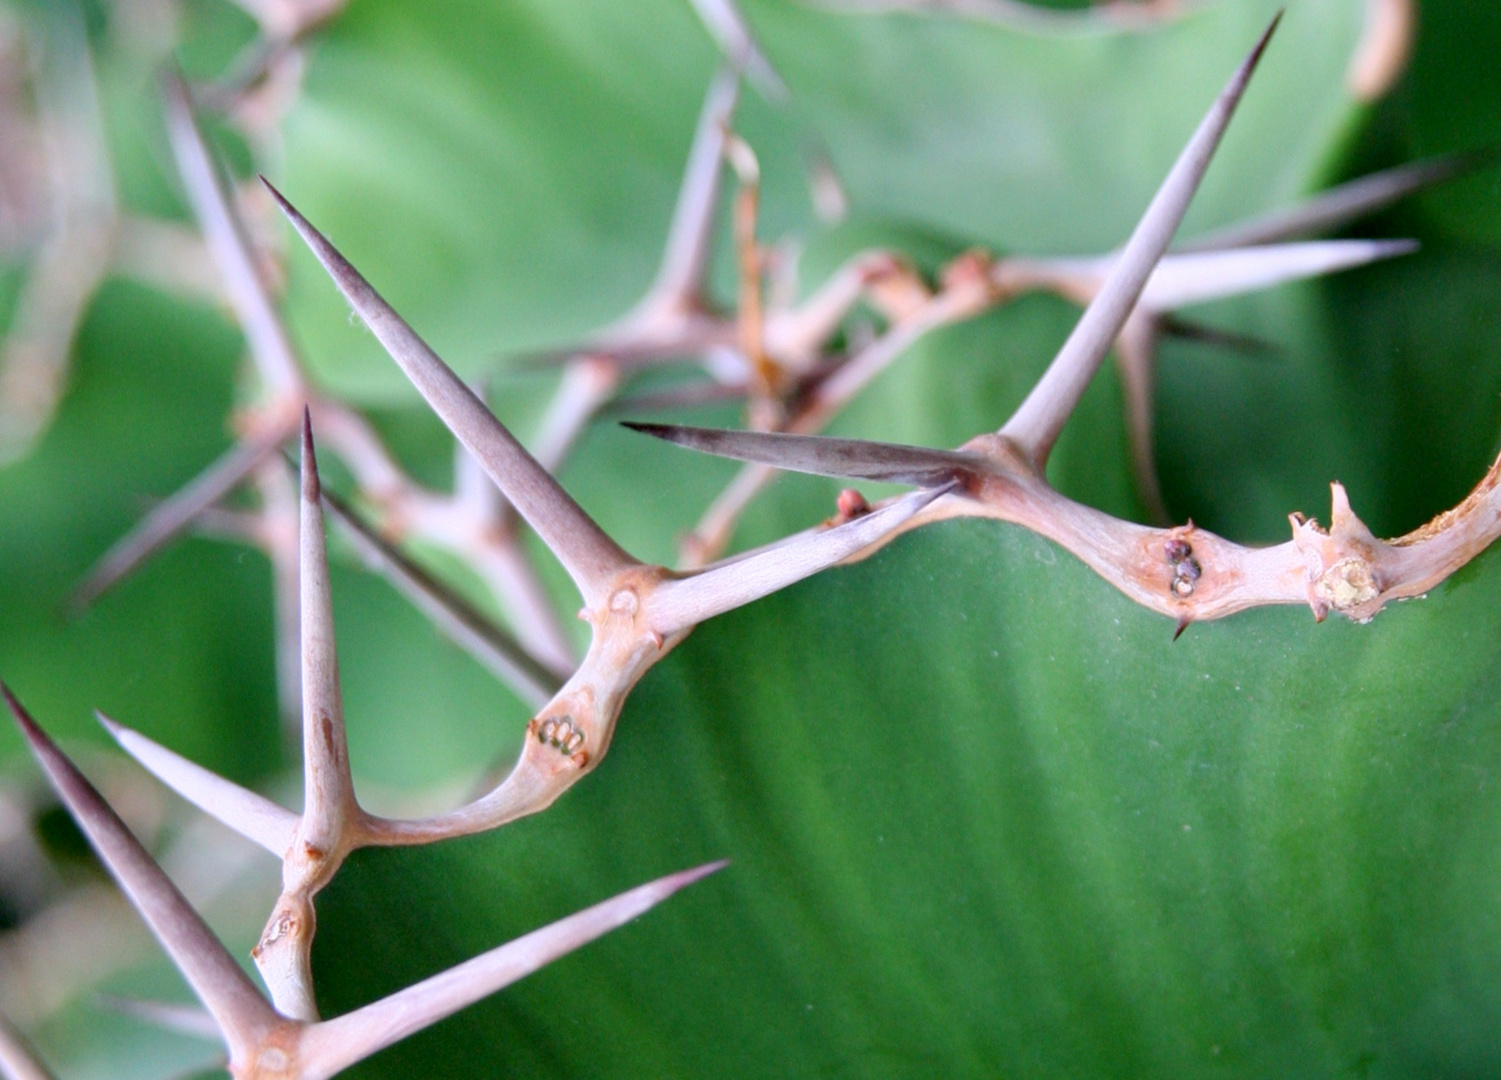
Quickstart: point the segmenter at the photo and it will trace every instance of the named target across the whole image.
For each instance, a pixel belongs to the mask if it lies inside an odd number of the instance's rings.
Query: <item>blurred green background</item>
[[[315,967],[324,1014],[336,1014],[633,884],[711,858],[733,865],[624,930],[353,1071],[360,1076],[1470,1076],[1501,1069],[1501,704],[1501,563],[1493,553],[1364,628],[1295,609],[1255,611],[1187,632],[1130,605],[1059,549],[1008,526],[939,526],[705,626],[646,678],[625,710],[608,762],[549,812],[486,837],[354,858],[322,899]],[[496,410],[526,439],[555,378],[506,364],[506,354],[567,342],[625,310],[650,280],[716,47],[685,0],[356,1],[311,39],[302,89],[258,156],[225,125],[214,129],[233,169],[263,169],[460,372],[495,372]],[[735,125],[761,156],[765,237],[799,237],[805,290],[863,246],[889,244],[930,270],[965,247],[1038,254],[1100,253],[1121,242],[1197,119],[1278,4],[1217,0],[1140,31],[1104,32],[1083,21],[1048,34],[947,17],[841,14],[786,0],[745,0],[746,17],[794,96],[788,107],[748,94]],[[183,540],[72,622],[60,608],[85,570],[139,515],[230,445],[226,417],[244,392],[239,331],[215,305],[112,274],[84,311],[58,416],[29,455],[0,470],[0,677],[190,868],[227,842],[107,748],[89,715],[97,707],[223,774],[297,802],[276,718],[269,566],[257,551],[206,539]],[[1379,536],[1406,532],[1464,497],[1501,447],[1501,172],[1490,169],[1408,200],[1349,234],[1418,238],[1418,254],[1344,275],[1193,310],[1194,319],[1270,342],[1261,354],[1169,341],[1160,363],[1158,461],[1172,514],[1243,542],[1281,542],[1291,510],[1325,518],[1333,478]],[[1355,102],[1344,79],[1367,9],[1360,0],[1294,0],[1183,231],[1204,231],[1386,164],[1494,143],[1501,129],[1501,8],[1423,0],[1409,70],[1381,101]],[[17,737],[0,730],[0,762],[18,818],[0,838],[0,1007],[20,1020],[62,1077],[158,1077],[208,1065],[216,1051],[100,1011],[93,989],[187,999],[186,990],[121,912],[43,794]],[[516,753],[526,709],[347,557],[333,581],[352,761],[372,809],[457,799],[480,767]],[[7,32],[44,42],[55,19],[82,18],[93,60],[121,212],[187,222],[162,130],[154,70],[172,55],[196,78],[219,75],[256,34],[253,21],[225,2],[35,0],[3,8]],[[998,425],[1035,381],[1078,313],[1064,301],[1031,297],[924,340],[838,419],[834,432],[939,446]],[[321,385],[367,410],[415,476],[444,483],[449,441],[303,250],[288,245],[287,319]],[[600,423],[561,478],[629,551],[660,562],[734,470]],[[1073,498],[1136,519],[1117,381],[1107,366],[1069,424],[1048,472]],[[210,916],[243,955],[274,895],[274,866],[252,854],[227,859]],[[768,540],[825,517],[838,484],[785,476],[745,519],[736,546]],[[821,226],[809,202],[806,153],[825,146],[851,199],[846,222]],[[118,962],[55,929],[81,895],[107,913]],[[0,282],[0,320],[8,320],[35,261],[19,243]],[[12,854],[40,827],[44,866]],[[734,267],[721,249],[715,282],[730,300]],[[686,419],[733,424],[733,409],[704,409]],[[566,577],[548,568],[562,610],[572,610]]]

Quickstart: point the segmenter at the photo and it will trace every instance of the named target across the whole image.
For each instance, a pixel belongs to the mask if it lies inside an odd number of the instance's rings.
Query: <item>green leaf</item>
[[[368,1063],[358,1076],[989,1076],[1292,1075],[1484,1074],[1501,1064],[1493,1034],[1501,1020],[1501,927],[1498,923],[1501,727],[1501,562],[1493,552],[1424,600],[1400,605],[1364,627],[1294,609],[1261,610],[1192,629],[1174,645],[1171,623],[1131,605],[1058,548],[1008,525],[965,523],[930,527],[855,567],[831,572],[702,628],[647,678],[628,705],[607,763],[552,810],[491,835],[422,849],[360,853],[324,895],[315,961],[322,1007],[336,1014],[654,874],[724,856],[732,867],[626,929]]]

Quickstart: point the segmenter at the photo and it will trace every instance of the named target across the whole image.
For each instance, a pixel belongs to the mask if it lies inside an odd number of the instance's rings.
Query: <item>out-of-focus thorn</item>
[[[100,993],[96,995],[95,1001],[102,1009],[137,1020],[147,1025],[167,1031],[216,1042],[223,1041],[218,1026],[210,1014],[198,1006],[132,998]]]
[[[118,222],[115,247],[111,269],[115,272],[169,293],[218,304],[227,302],[227,294],[218,280],[211,256],[198,230],[183,223],[165,221],[137,215],[125,215]]]
[[[198,514],[224,497],[275,451],[282,441],[293,432],[289,423],[270,429],[258,436],[235,444],[186,486],[156,507],[134,528],[112,546],[98,562],[70,599],[67,608],[71,614],[79,613],[151,556],[188,528]]]
[[[1172,641],[1176,642],[1193,622],[1192,618],[1186,615],[1179,617],[1175,630],[1172,637]]]
[[[179,795],[222,823],[280,858],[286,853],[296,833],[299,817],[270,801],[176,754],[137,732],[118,723],[101,712],[96,717],[118,744],[142,766]]]
[[[834,225],[844,220],[849,210],[849,200],[842,180],[826,148],[820,143],[813,142],[806,147],[804,153],[809,173],[810,194],[815,212],[821,222],[827,225]]]
[[[682,578],[663,581],[646,601],[645,616],[656,631],[665,638],[714,616],[755,601],[840,562],[888,536],[934,500],[956,489],[957,483],[953,482],[909,494],[878,510],[825,530],[795,536],[785,541]]]
[[[565,368],[562,380],[541,419],[537,436],[533,443],[535,458],[543,468],[553,472],[560,468],[590,420],[610,398],[620,384],[622,372],[620,365],[605,359],[583,354]]]
[[[1279,344],[1248,334],[1244,334],[1211,326],[1167,313],[1156,318],[1157,328],[1162,336],[1228,350],[1250,357],[1268,357],[1282,350]]]
[[[100,795],[34,722],[7,687],[0,683],[0,690],[44,772],[99,856],[215,1020],[235,1062],[243,1064],[268,1035],[288,1024],[271,1008],[209,928]]]
[[[601,410],[603,416],[614,416],[631,412],[655,412],[691,408],[701,406],[744,401],[748,392],[745,385],[707,381],[695,381],[657,392],[626,396],[612,401]]]
[[[977,454],[852,439],[805,435],[710,429],[684,426],[623,422],[623,426],[699,451],[749,462],[755,462],[800,472],[842,478],[854,478],[933,487],[962,476],[988,471],[987,461]]]
[[[260,503],[257,514],[264,532],[264,548],[269,558],[272,576],[278,709],[288,756],[300,752],[302,720],[299,540],[300,525],[297,492],[289,474],[269,458],[256,470],[255,481]]]
[[[348,538],[363,560],[383,575],[446,636],[487,667],[533,709],[539,708],[556,693],[562,683],[504,630],[382,538],[346,504],[326,490],[322,493],[326,504],[347,531]]]
[[[1000,432],[1038,466],[1043,466],[1063,426],[1094,375],[1137,300],[1182,219],[1257,64],[1281,17],[1279,12],[1215,102],[1163,182],[1100,289],[1045,374]]]
[[[232,307],[246,338],[257,369],[272,391],[283,394],[301,393],[303,379],[295,353],[267,288],[245,228],[232,207],[232,199],[194,116],[188,91],[180,76],[170,69],[161,77],[167,127],[183,185],[225,286]]]
[[[1416,0],[1366,0],[1365,20],[1362,35],[1350,59],[1346,74],[1346,83],[1352,94],[1361,102],[1375,101],[1386,93],[1406,69],[1416,32],[1417,17]]]
[[[674,207],[662,259],[652,284],[642,302],[620,322],[625,325],[660,314],[655,310],[664,304],[683,309],[700,303],[719,195],[724,133],[731,121],[738,100],[740,77],[738,69],[728,66],[720,69],[712,79],[702,105]]]
[[[734,66],[743,68],[750,81],[767,100],[777,104],[785,103],[790,97],[786,84],[758,47],[752,35],[748,24],[734,0],[690,0],[695,10],[724,55]]]
[[[0,1076],[7,1080],[55,1080],[54,1076],[43,1064],[29,1044],[4,1016],[0,1016]]]
[[[37,10],[41,17],[31,24],[43,30],[28,41],[27,52],[40,59],[33,87],[52,210],[51,226],[15,303],[9,329],[0,345],[0,465],[26,454],[48,425],[62,394],[75,332],[110,263],[117,212],[93,62],[81,8],[71,4],[47,4]]]
[[[1138,495],[1150,519],[1161,527],[1170,522],[1156,469],[1153,439],[1155,395],[1159,328],[1151,315],[1137,308],[1126,322],[1117,338],[1116,353],[1121,379],[1134,478]]]
[[[260,24],[263,34],[274,42],[283,43],[295,40],[330,19],[344,7],[348,0],[232,0]]]
[[[1291,207],[1272,211],[1257,218],[1193,237],[1174,247],[1174,253],[1231,249],[1287,241],[1334,230],[1388,206],[1408,195],[1495,164],[1499,148],[1493,145],[1481,149],[1438,156],[1376,172],[1333,187]]]
[[[727,865],[717,862],[653,881],[551,924],[378,1001],[337,1018],[304,1028],[298,1044],[298,1059],[302,1069],[300,1080],[324,1080],[345,1068],[499,990],[645,913],[678,891]]]
[[[504,427],[466,385],[401,318],[337,250],[268,182],[267,186],[294,227],[316,255],[349,302],[450,430],[469,448],[519,512],[565,566],[590,607],[601,603],[619,574],[637,565],[573,500]]]

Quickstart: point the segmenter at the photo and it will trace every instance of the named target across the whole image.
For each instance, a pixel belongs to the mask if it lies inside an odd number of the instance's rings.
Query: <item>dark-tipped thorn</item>
[[[1191,617],[1185,615],[1180,616],[1175,630],[1172,637],[1172,641],[1176,642],[1193,621]]]
[[[321,485],[317,465],[312,430],[310,409],[305,405],[302,428],[302,444],[301,449],[302,457],[301,480],[302,494],[305,501],[316,504],[321,496]]]
[[[0,692],[28,741],[34,745],[40,742],[46,742],[47,738],[7,685],[0,680]]]

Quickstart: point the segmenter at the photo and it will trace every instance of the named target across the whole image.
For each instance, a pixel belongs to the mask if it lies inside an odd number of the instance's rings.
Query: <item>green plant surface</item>
[[[333,1015],[649,877],[724,856],[734,863],[641,921],[354,1071],[359,1076],[1483,1075],[1498,1068],[1497,692],[1499,556],[1486,555],[1426,599],[1397,605],[1364,628],[1283,608],[1193,627],[1174,645],[1170,623],[1132,607],[1060,550],[1007,526],[940,526],[699,629],[635,691],[605,764],[550,811],[490,835],[411,851],[361,851],[321,898],[316,968],[323,1011]],[[413,5],[359,0],[320,36],[272,177],[463,374],[491,369],[503,353],[570,340],[624,310],[649,281],[714,48],[679,2]],[[971,244],[1044,253],[1105,251],[1119,243],[1204,106],[1276,4],[1220,0],[1161,31],[1050,38],[933,19],[834,15],[790,2],[755,0],[746,13],[798,101],[782,112],[748,94],[740,122],[767,176],[763,234],[802,233],[805,288],[859,248],[885,242],[931,268]],[[226,446],[238,343],[226,319],[204,307],[116,281],[91,306],[59,419],[30,458],[0,471],[0,673],[65,742],[97,741],[95,706],[221,773],[278,793],[289,770],[274,709],[269,572],[261,554],[190,539],[70,624],[58,612],[84,569],[152,498],[172,491]],[[1423,250],[1400,261],[1187,313],[1271,344],[1254,355],[1169,341],[1160,366],[1158,457],[1171,511],[1240,541],[1281,542],[1294,509],[1325,519],[1334,478],[1378,535],[1406,532],[1465,495],[1501,446],[1501,173],[1493,169],[1413,200],[1350,234],[1416,236]],[[1410,74],[1383,105],[1355,106],[1340,82],[1363,6],[1353,0],[1297,0],[1189,219],[1190,230],[1240,218],[1350,173],[1495,139],[1501,25],[1455,0],[1429,0]],[[515,753],[526,711],[353,562],[336,568],[334,590],[353,766],[373,809],[460,795],[483,767]],[[1034,296],[923,340],[837,420],[833,433],[946,446],[998,425],[1033,384],[1077,316],[1066,302]],[[597,424],[562,479],[632,553],[661,562],[734,469]],[[305,252],[290,246],[289,318],[312,368],[330,391],[369,406],[415,474],[445,476],[448,444]],[[98,37],[123,201],[138,211],[181,213],[144,59]],[[1063,434],[1048,473],[1060,491],[1121,516],[1136,517],[1117,379],[1107,366]],[[747,514],[737,547],[768,541],[828,516],[837,483],[787,476]],[[39,1039],[62,1077],[115,1074],[82,996]],[[813,223],[800,146],[818,131],[852,195],[852,220],[831,231]],[[247,29],[219,3],[190,5],[188,67],[221,65]],[[516,371],[496,381],[496,411],[524,437],[533,432],[551,377]],[[116,977],[125,993],[176,985],[155,965]],[[16,737],[0,732],[6,774],[27,770]],[[734,271],[721,251],[716,283],[730,297]],[[226,936],[248,943],[263,907]],[[733,424],[731,410],[673,418]],[[159,1060],[202,1061],[169,1046]]]
[[[1264,610],[1191,630],[1174,645],[1169,622],[1135,608],[1061,551],[1013,527],[973,523],[925,529],[856,567],[835,570],[703,628],[649,676],[628,705],[608,770],[547,813],[491,835],[417,850],[360,852],[326,894],[315,958],[324,1007],[341,1012],[647,875],[724,856],[732,867],[661,912],[367,1064],[356,1076],[475,1076],[477,1060],[499,1076],[1479,1075],[1496,1068],[1501,946],[1495,907],[1501,798],[1493,773],[1501,750],[1501,562],[1489,554],[1427,599],[1401,605],[1367,626],[1315,623],[1299,609]]]

